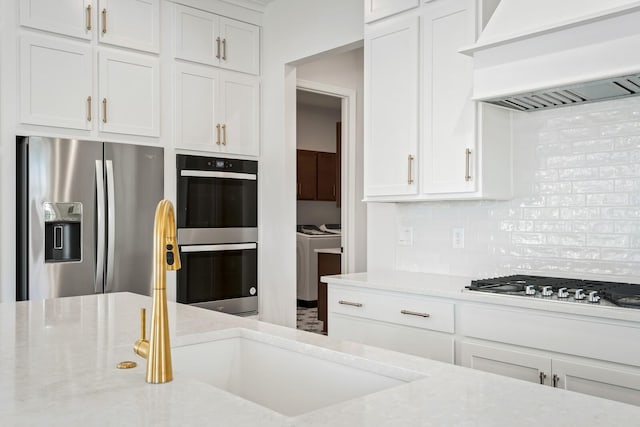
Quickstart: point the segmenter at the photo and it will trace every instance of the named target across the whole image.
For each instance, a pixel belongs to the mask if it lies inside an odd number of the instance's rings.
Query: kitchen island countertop
[[[196,336],[205,337],[213,331],[234,328],[244,328],[341,353],[347,358],[362,358],[419,372],[425,378],[293,417],[287,417],[197,380],[176,376],[172,382],[162,385],[149,385],[144,382],[145,361],[133,355],[132,344],[138,338],[139,307],[151,308],[151,298],[128,293],[117,293],[37,301],[0,304],[0,423],[4,426],[132,425],[303,426],[395,426],[402,425],[465,426],[614,426],[636,425],[640,415],[640,408],[616,402],[551,388],[438,362],[357,344],[257,321],[169,302],[171,346],[185,345]],[[115,365],[121,360],[137,360],[139,367],[131,370],[118,370]]]

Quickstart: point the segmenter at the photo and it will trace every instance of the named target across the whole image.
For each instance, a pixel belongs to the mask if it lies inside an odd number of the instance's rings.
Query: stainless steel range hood
[[[533,111],[636,95],[640,94],[640,0],[502,0],[475,44],[459,51],[474,57],[474,88],[473,99],[520,111]]]

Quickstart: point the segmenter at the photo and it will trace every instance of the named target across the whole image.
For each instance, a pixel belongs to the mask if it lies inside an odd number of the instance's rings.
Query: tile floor
[[[297,307],[297,328],[307,331],[315,333],[324,334],[322,331],[323,326],[323,322],[317,319],[317,308],[309,308]]]

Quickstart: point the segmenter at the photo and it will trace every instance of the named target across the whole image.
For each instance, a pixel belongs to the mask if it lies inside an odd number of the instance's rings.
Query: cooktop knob
[[[536,294],[536,290],[534,286],[535,285],[526,285],[525,288],[525,294],[528,295],[534,295]]]
[[[559,288],[558,293],[558,298],[568,298],[569,294],[567,288],[565,287],[561,287],[563,288]]]
[[[542,295],[545,296],[551,296],[553,293],[552,287],[550,286],[543,286],[542,291]]]
[[[600,296],[598,295],[598,291],[590,291],[588,295],[588,301],[592,303],[599,303],[600,299]]]
[[[584,292],[584,289],[577,289],[575,292],[575,297],[574,295],[575,300],[581,300],[585,299],[586,295]]]

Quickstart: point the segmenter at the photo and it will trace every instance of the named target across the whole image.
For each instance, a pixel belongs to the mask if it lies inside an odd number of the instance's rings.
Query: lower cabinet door
[[[427,330],[377,321],[369,319],[347,316],[330,312],[328,316],[330,325],[329,336],[419,356],[431,359],[450,363],[454,363],[454,339],[451,335]]]
[[[606,364],[596,364],[580,363],[559,359],[552,360],[555,384],[559,388],[605,398],[636,405],[640,405],[640,370],[633,368],[626,369]]]
[[[467,342],[460,342],[460,363],[464,366],[488,372],[537,383],[550,385],[552,380],[551,363],[551,358],[529,353]]]

